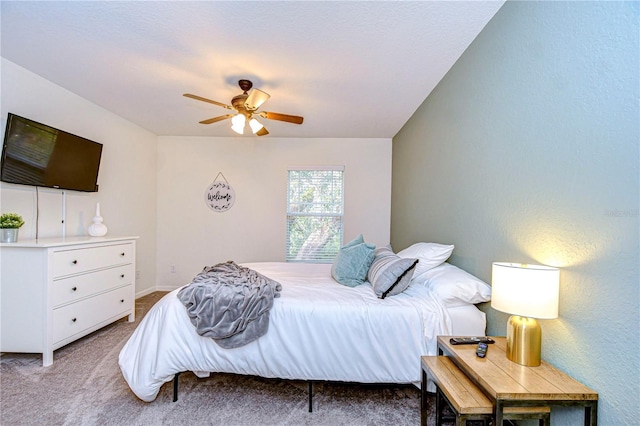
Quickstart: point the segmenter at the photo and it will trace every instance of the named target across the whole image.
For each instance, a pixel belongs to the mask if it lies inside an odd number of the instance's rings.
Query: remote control
[[[488,344],[483,342],[479,342],[477,347],[476,350],[476,355],[480,358],[485,358],[488,348]]]
[[[482,336],[480,337],[458,337],[449,339],[452,345],[475,344],[481,343],[491,344],[496,342],[492,339],[487,337]]]

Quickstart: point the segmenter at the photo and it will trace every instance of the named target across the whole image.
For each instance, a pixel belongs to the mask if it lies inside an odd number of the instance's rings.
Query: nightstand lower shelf
[[[432,379],[436,386],[436,402],[435,406],[436,420],[436,425],[440,426],[445,419],[443,415],[444,404],[448,405],[454,415],[456,425],[466,425],[467,420],[482,421],[483,425],[488,426],[494,415],[494,404],[453,362],[449,357],[441,356],[425,356],[421,358],[422,372],[422,384],[421,425],[426,426],[426,386],[427,378]],[[536,407],[508,407],[503,412],[503,420],[538,419],[540,426],[550,426],[550,408],[546,406]]]

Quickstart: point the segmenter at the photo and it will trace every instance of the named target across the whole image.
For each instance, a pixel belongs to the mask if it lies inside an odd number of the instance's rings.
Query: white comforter
[[[420,355],[436,355],[436,335],[450,335],[452,330],[450,317],[442,304],[429,295],[426,286],[412,285],[402,294],[381,300],[376,297],[368,283],[354,288],[339,285],[330,276],[330,264],[254,263],[244,265],[280,282],[283,288],[270,313],[269,332],[256,341],[236,349],[223,349],[211,339],[198,335],[175,291],[168,294],[148,312],[120,353],[119,362],[123,375],[133,392],[144,401],[153,401],[163,383],[171,381],[177,372],[192,371],[202,378],[210,372],[226,372],[274,378],[357,382],[364,383],[419,383],[421,378]]]

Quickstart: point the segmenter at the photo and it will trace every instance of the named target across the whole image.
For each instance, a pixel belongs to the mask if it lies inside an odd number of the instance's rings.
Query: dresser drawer
[[[134,256],[133,244],[118,244],[98,247],[73,249],[67,250],[57,251],[53,253],[53,279],[60,277],[89,271],[102,268],[132,263]]]
[[[60,305],[75,301],[101,292],[128,284],[132,284],[134,276],[134,266],[131,264],[101,270],[94,272],[59,279],[53,282],[52,299],[54,308]]]
[[[124,315],[133,305],[133,290],[131,284],[72,304],[63,306],[53,310],[53,343],[55,344],[93,327],[98,324],[120,314]]]

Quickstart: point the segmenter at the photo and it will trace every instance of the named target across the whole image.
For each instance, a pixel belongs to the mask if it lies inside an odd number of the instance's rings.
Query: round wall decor
[[[213,183],[209,186],[205,192],[205,202],[209,208],[217,212],[224,212],[230,209],[233,205],[235,201],[235,193],[232,187],[228,183],[220,171]],[[223,180],[217,179],[221,176]]]

